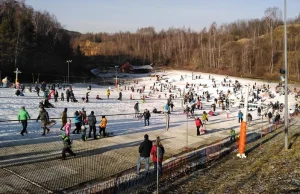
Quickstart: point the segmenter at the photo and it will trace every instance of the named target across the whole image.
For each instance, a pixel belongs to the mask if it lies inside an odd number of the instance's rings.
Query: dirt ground
[[[214,163],[209,167],[205,169],[197,171],[190,175],[173,183],[171,187],[163,192],[171,194],[176,193],[184,193],[188,194],[199,193],[248,193],[300,193],[300,124],[299,120],[296,124],[289,128],[289,149],[285,151],[284,144],[284,135],[283,128],[269,134],[263,138],[247,145],[246,150],[247,159],[240,159],[236,157],[237,152],[233,152],[220,160]]]

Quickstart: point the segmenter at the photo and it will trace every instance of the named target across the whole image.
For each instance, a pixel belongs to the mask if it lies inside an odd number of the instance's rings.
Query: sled
[[[142,120],[143,116],[142,112],[141,114],[140,112],[137,116],[137,117],[138,120]]]
[[[48,128],[50,128],[54,126],[55,124],[56,126],[56,121],[54,120],[50,120],[46,126]],[[41,128],[43,128],[42,126]]]

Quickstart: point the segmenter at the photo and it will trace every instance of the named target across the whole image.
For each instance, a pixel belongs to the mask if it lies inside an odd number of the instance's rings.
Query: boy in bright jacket
[[[102,116],[102,119],[99,126],[99,132],[101,137],[101,133],[103,130],[103,136],[105,137],[106,136],[106,132],[105,131],[107,123],[107,119],[104,117],[106,116]]]
[[[26,111],[24,106],[22,106],[18,114],[18,121],[22,123],[23,128],[20,134],[23,136],[24,136],[24,133],[27,133],[27,120],[31,118],[30,117],[27,111]]]
[[[76,156],[76,154],[71,150],[71,146],[72,142],[71,143],[70,137],[65,134],[62,134],[63,145],[64,145],[62,152],[62,159],[65,160],[66,158],[66,152],[67,152],[72,156]]]

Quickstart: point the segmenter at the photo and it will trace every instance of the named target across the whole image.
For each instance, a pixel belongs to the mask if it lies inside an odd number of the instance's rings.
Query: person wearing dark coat
[[[96,134],[96,123],[97,121],[95,116],[94,115],[94,111],[91,111],[91,114],[89,115],[88,116],[89,134],[89,136],[87,137],[91,138],[91,132],[93,131],[94,140],[95,139],[97,139]]]
[[[120,90],[119,95],[119,96],[118,100],[122,101],[122,92]]]
[[[62,125],[60,130],[64,130],[63,129],[67,122],[67,108],[64,108],[64,111],[62,113]]]
[[[39,85],[36,85],[35,88],[37,95],[40,96],[39,94],[40,90],[41,89],[37,86]]]
[[[15,95],[18,96],[21,94],[20,90],[16,90]]]
[[[69,102],[70,96],[71,94],[69,89],[67,89],[66,92],[66,96],[67,102]]]
[[[64,101],[64,93],[62,91],[61,96],[61,101]]]
[[[148,124],[149,127],[149,120],[151,116],[150,112],[148,112],[150,111],[146,109],[143,114],[144,118],[145,125],[146,127],[146,121]]]
[[[58,92],[58,91],[56,90],[54,94],[55,103],[56,101],[57,103],[58,95],[59,97]]]
[[[140,169],[141,163],[144,159],[145,161],[146,166],[145,173],[147,174],[149,170],[149,162],[150,154],[152,147],[152,141],[149,140],[149,137],[146,133],[144,136],[144,141],[140,144],[139,149],[140,157],[139,155],[137,166],[137,174],[141,173],[140,172]]]

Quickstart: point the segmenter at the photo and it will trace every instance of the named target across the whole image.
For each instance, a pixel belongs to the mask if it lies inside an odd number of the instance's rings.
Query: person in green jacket
[[[23,128],[23,129],[20,134],[23,136],[24,136],[24,133],[27,133],[27,120],[31,118],[30,117],[27,111],[26,111],[24,106],[22,106],[20,111],[18,113],[18,118],[19,124],[21,121]]]
[[[230,142],[234,142],[235,140],[236,133],[234,129],[231,129],[230,132],[231,137],[230,138]]]

